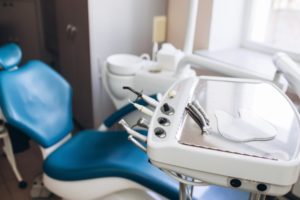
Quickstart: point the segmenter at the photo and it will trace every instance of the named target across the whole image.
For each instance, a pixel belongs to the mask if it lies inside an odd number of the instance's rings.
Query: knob
[[[157,137],[162,138],[166,137],[166,133],[164,129],[157,127],[159,128],[155,128],[154,132]]]
[[[233,179],[231,180],[230,181],[230,185],[235,188],[236,188],[240,187],[242,183],[241,182],[239,179]]]
[[[166,103],[164,104],[163,105],[163,110],[166,112],[170,111],[170,106]]]
[[[167,118],[161,117],[159,118],[158,119],[158,123],[164,126],[169,126],[170,124],[170,122]]]
[[[171,106],[170,107],[168,103],[164,103],[162,107],[161,106],[161,110],[164,114],[169,115],[173,115],[174,114],[174,110]]]
[[[263,192],[267,190],[267,186],[264,184],[258,184],[257,186],[257,190],[261,192]]]
[[[66,27],[67,37],[71,39],[74,39],[75,36],[78,30],[79,29],[75,26],[71,24],[68,24]]]

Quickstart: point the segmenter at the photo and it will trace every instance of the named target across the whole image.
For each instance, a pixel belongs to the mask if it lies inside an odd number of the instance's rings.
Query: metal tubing
[[[255,193],[250,193],[249,200],[265,200],[266,199],[266,195],[265,194]]]
[[[180,183],[180,198],[178,199],[183,200],[187,200],[187,196],[186,189],[187,185],[183,183]]]

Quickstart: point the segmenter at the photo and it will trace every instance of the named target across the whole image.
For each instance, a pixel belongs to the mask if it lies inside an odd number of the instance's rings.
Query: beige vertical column
[[[173,44],[177,48],[183,49],[186,29],[187,19],[187,14],[189,6],[189,0],[169,0],[168,10],[167,41]],[[197,30],[195,36],[195,41],[194,50],[203,49],[207,49],[209,44],[209,39],[210,25],[212,13],[212,8],[213,0],[199,0],[199,5],[197,23]]]

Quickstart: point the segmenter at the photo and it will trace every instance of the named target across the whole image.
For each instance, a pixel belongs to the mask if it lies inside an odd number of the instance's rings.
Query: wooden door
[[[40,14],[40,4],[38,0],[0,0],[0,43],[15,42],[19,44],[22,49],[23,57],[22,62],[25,62],[31,59],[43,59],[43,49],[42,26]]]
[[[88,11],[88,0],[56,0],[56,17],[58,36],[59,58],[59,70],[64,77],[69,81],[73,88],[73,109],[75,118],[83,127],[90,128],[94,127],[93,115],[91,71],[90,59],[89,38]]]

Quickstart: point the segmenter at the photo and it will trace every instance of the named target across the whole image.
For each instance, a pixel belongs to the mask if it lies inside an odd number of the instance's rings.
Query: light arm
[[[268,80],[265,76],[254,71],[246,70],[242,68],[236,67],[229,64],[213,60],[213,59],[208,58],[197,55],[193,55],[191,54],[183,57],[179,63],[177,68],[176,75],[178,76],[183,73],[184,70],[187,65],[192,65],[196,68],[202,69],[206,69],[210,71],[216,72],[229,76],[243,78],[252,78],[259,79]]]

